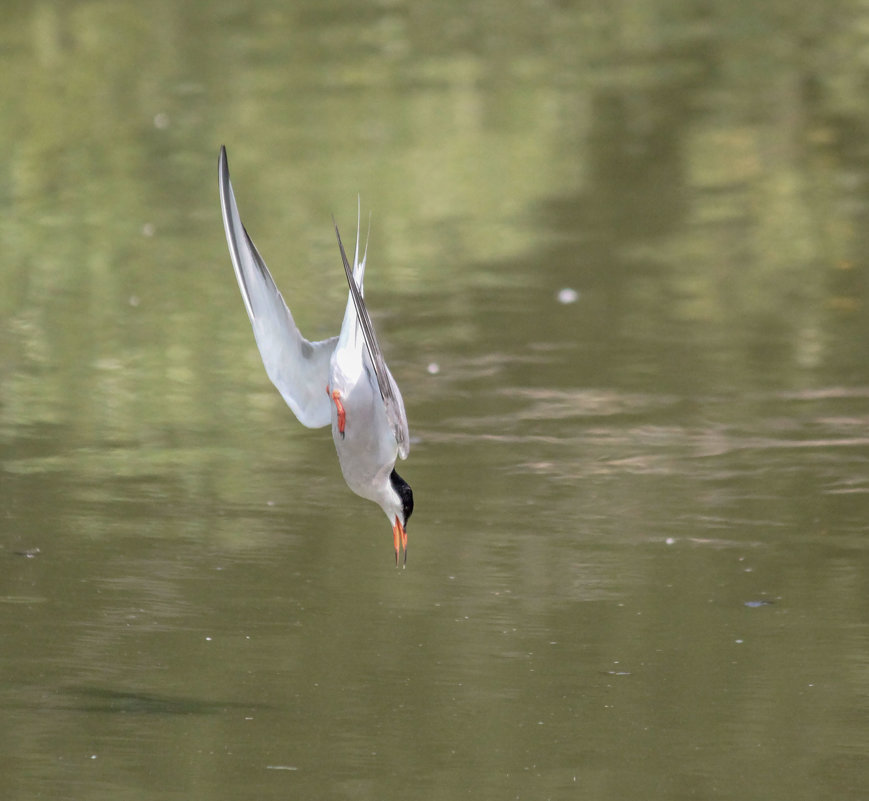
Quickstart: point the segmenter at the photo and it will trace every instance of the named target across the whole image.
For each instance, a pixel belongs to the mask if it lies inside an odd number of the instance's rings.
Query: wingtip
[[[218,175],[221,186],[228,181],[229,174],[226,150],[225,145],[220,146],[218,165]]]

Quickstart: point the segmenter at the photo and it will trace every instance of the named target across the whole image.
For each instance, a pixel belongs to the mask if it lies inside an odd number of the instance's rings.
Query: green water
[[[0,21],[0,588],[0,796],[24,799],[459,799],[860,799],[869,783],[869,543],[869,259],[869,106],[865,103],[867,10],[852,2],[790,7],[658,0],[597,7],[579,3],[201,3],[53,2],[9,3]],[[265,377],[231,270],[217,203],[217,152],[226,144],[242,216],[306,336],[317,339],[337,333],[347,292],[329,217],[352,230],[358,194],[372,216],[366,296],[408,410],[413,447],[399,470],[415,489],[407,570],[394,569],[391,530],[381,511],[345,488],[328,431],[302,429]]]

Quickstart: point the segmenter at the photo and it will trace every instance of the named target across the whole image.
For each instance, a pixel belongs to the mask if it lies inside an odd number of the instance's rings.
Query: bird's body
[[[333,437],[344,479],[353,492],[380,505],[392,524],[397,562],[400,547],[407,548],[406,526],[414,505],[410,486],[393,470],[397,457],[406,458],[410,447],[406,415],[401,394],[382,356],[363,297],[363,283],[367,250],[359,261],[359,224],[353,265],[347,259],[336,224],[335,228],[349,289],[349,296],[339,336],[313,343],[302,337],[264,262],[240,220],[230,180],[225,150],[221,148],[219,163],[219,187],[224,226],[236,277],[268,376],[302,424],[314,428],[331,424]]]

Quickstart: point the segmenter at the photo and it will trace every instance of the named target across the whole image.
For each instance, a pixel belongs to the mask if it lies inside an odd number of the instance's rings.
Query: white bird
[[[235,274],[268,377],[302,424],[313,429],[330,424],[343,476],[353,492],[380,505],[392,524],[396,564],[402,547],[407,558],[407,523],[414,507],[411,487],[394,469],[397,456],[406,459],[409,452],[408,424],[401,393],[385,362],[363,298],[363,282],[368,246],[359,262],[359,219],[353,267],[349,265],[337,225],[333,222],[350,292],[339,336],[311,343],[302,336],[270,273],[240,219],[230,179],[225,148],[221,147],[219,159],[219,190],[224,228]]]

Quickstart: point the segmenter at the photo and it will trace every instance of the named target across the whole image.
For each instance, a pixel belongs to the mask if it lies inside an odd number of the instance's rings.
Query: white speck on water
[[[676,540],[675,538],[671,537],[667,537],[665,541],[666,546],[667,545],[671,545],[675,544]]]
[[[154,116],[153,121],[155,127],[160,130],[164,130],[169,127],[170,121],[168,114],[164,112],[159,112]]]
[[[579,298],[579,294],[576,290],[566,287],[559,290],[557,297],[558,302],[564,305],[575,303]]]
[[[270,770],[296,771],[298,770],[297,766],[285,765],[267,765],[265,769]]]
[[[206,636],[205,639],[207,641],[211,641],[212,639],[212,637],[210,636]]]
[[[440,371],[439,365],[435,362],[430,362],[427,367],[427,372],[431,375],[437,375]]]
[[[736,639],[735,642],[737,644],[743,644],[745,640],[741,639]]]

